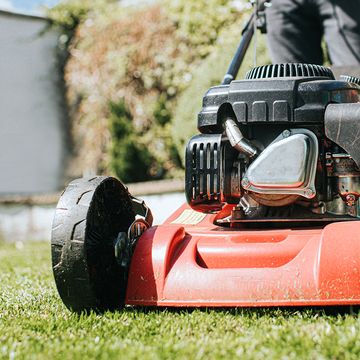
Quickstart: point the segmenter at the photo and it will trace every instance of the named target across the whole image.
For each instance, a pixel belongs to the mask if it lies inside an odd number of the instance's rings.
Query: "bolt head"
[[[244,189],[248,189],[250,187],[250,183],[248,179],[246,178],[245,177],[242,181],[242,186]]]
[[[354,206],[356,202],[356,200],[357,200],[355,195],[351,194],[350,194],[346,196],[346,205],[349,206]]]
[[[289,130],[284,130],[282,134],[283,137],[286,138],[290,136],[291,135],[291,131]]]
[[[305,196],[308,198],[313,198],[315,195],[315,191],[312,189],[310,188],[305,191]]]

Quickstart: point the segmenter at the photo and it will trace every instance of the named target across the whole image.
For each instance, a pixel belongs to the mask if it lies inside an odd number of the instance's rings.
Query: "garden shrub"
[[[110,131],[112,135],[111,148],[111,155],[110,166],[112,171],[124,182],[134,182],[142,180],[146,180],[150,178],[149,170],[153,160],[151,155],[144,144],[139,143],[132,121],[132,117],[123,100],[121,100],[117,103],[110,103]],[[127,161],[123,161],[126,157]]]
[[[77,156],[72,169],[73,176],[89,173],[113,174],[127,181],[138,181],[178,176],[180,170],[184,141],[195,132],[196,114],[201,108],[201,99],[207,87],[219,82],[236,47],[245,11],[238,8],[239,1],[217,0],[166,0],[139,8],[118,6],[117,2],[103,0],[89,1],[74,0],[54,8],[50,13],[56,24],[63,27],[64,33],[72,31],[67,47],[69,54],[65,68],[65,79],[67,86],[67,98],[71,110],[73,134]]]
[[[192,80],[187,89],[180,94],[177,100],[177,105],[174,112],[172,130],[173,138],[183,162],[184,160],[186,142],[197,132],[197,116],[202,106],[202,99],[209,88],[220,84],[234,55],[240,40],[240,36],[243,20],[235,22],[232,26],[225,28],[219,36],[218,40],[212,53],[197,67],[192,75]],[[270,62],[265,43],[264,37],[258,38],[257,55],[257,65],[263,65]],[[247,71],[251,69],[254,65],[254,59],[253,54],[254,50],[253,45],[251,45],[245,58],[242,66],[239,72],[238,79],[244,79]]]

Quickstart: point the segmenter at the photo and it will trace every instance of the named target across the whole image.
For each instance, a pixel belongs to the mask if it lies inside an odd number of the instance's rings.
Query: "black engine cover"
[[[224,107],[231,105],[239,124],[265,123],[282,124],[292,123],[293,125],[312,124],[322,124],[324,120],[324,115],[327,105],[331,103],[352,103],[360,101],[360,87],[352,82],[334,80],[326,76],[297,77],[275,77],[234,81],[229,85],[216,86],[210,89],[203,98],[203,107],[198,116],[198,128],[201,133],[221,133]]]

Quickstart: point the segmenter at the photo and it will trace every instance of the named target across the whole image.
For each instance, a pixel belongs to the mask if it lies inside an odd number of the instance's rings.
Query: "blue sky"
[[[41,13],[41,7],[46,6],[50,7],[55,5],[62,0],[0,0],[0,9],[5,10],[9,10],[28,13],[37,13],[37,14]],[[146,2],[150,2],[154,0],[123,0],[120,2],[124,5],[131,5],[141,2],[139,3]]]
[[[37,12],[40,8],[43,5],[52,6],[59,2],[59,0],[0,0],[0,8],[3,9],[22,11],[29,12]]]

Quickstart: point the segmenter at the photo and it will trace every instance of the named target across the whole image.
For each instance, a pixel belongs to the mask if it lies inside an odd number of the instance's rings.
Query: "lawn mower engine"
[[[192,138],[188,144],[186,154],[186,194],[189,205],[195,210],[206,213],[221,212],[216,221],[218,225],[234,227],[263,223],[280,226],[283,222],[310,226],[314,223],[357,220],[360,216],[359,198],[360,194],[360,116],[358,104],[360,100],[360,79],[344,75],[338,82],[330,69],[318,65],[298,64],[275,64],[255,68],[249,72],[244,80],[211,88],[204,97],[202,110],[199,115],[198,126],[201,134]]]
[[[73,180],[61,195],[54,217],[51,242],[54,276],[60,296],[69,309],[79,312],[92,310],[101,311],[118,309],[125,305],[140,306],[185,306],[189,307],[212,306],[295,306],[360,305],[360,234],[359,230],[360,162],[360,79],[345,76],[337,81],[330,70],[321,66],[300,64],[279,64],[258,67],[249,72],[246,79],[211,88],[205,96],[197,125],[201,133],[190,140],[186,153],[186,194],[188,202],[176,210],[162,225],[152,226],[151,211],[142,200],[134,198],[120,181],[112,177],[98,176]]]

